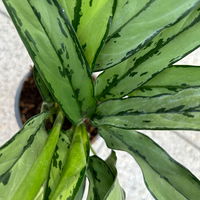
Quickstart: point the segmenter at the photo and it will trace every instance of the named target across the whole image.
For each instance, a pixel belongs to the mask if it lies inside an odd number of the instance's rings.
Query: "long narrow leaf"
[[[75,199],[81,185],[84,180],[86,168],[87,163],[89,155],[89,144],[87,131],[83,125],[79,125],[81,126],[76,127],[73,134],[73,138],[70,147],[65,165],[64,166],[63,171],[61,175],[61,178],[54,192],[50,194],[49,199],[52,200],[58,200]]]
[[[83,55],[78,41],[71,25],[66,15],[56,0],[45,1],[35,0],[29,0],[37,17],[44,29],[54,49],[56,50],[57,54],[60,59],[62,66],[58,66],[59,71],[64,78],[68,78],[70,85],[73,91],[72,98],[75,98],[79,107],[81,111],[82,116],[86,115],[90,115],[93,111],[95,106],[95,101],[93,97],[93,86],[91,78],[91,74],[88,72],[89,68],[88,64]],[[84,84],[81,83],[84,79]]]
[[[23,200],[21,199],[31,200],[35,198],[43,185],[47,180],[50,168],[51,162],[52,157],[58,140],[63,121],[63,116],[62,112],[59,112],[53,127],[47,140],[40,153],[35,161],[30,168],[24,167],[26,168],[20,168],[24,170],[28,170],[26,175],[21,183],[17,184],[17,189],[15,193],[12,193],[13,197],[11,200]],[[26,162],[28,162],[28,160],[32,160],[32,156],[27,156]],[[16,186],[16,182],[15,180],[15,184]]]
[[[43,123],[44,120],[47,115],[46,113],[43,113],[29,121],[22,130],[18,133],[0,149],[0,199],[8,200],[15,199],[19,187],[23,182],[31,169],[33,164],[35,163],[41,153],[46,141],[48,136],[44,128]]]
[[[197,9],[174,26],[168,28],[159,34],[144,47],[127,60],[116,66],[107,70],[98,77],[96,85],[96,96],[100,99],[118,98],[126,95],[137,89],[157,74],[185,56],[196,48],[200,45],[198,38],[200,27],[200,17],[198,9]]]
[[[87,199],[90,200],[121,200],[125,199],[124,193],[119,184],[117,178],[117,172],[115,166],[116,162],[115,158],[113,163],[111,163],[107,164],[107,163],[96,156],[92,156],[89,161],[89,163],[87,173],[88,178],[90,183],[88,195]],[[116,157],[114,153],[110,155]]]
[[[95,122],[99,125],[110,125],[127,129],[161,129],[159,130],[168,129],[187,129],[200,130],[200,92],[200,88],[189,88],[176,93],[172,95],[163,95],[151,97],[134,97],[125,99],[113,100],[108,101],[103,103],[98,106],[97,111],[97,116]]]
[[[33,70],[33,74],[36,85],[38,89],[43,100],[44,101],[49,103],[54,101],[53,100],[52,96],[49,91],[45,84],[45,83],[42,79],[42,78],[36,68],[34,66]]]
[[[77,33],[77,35],[84,51],[87,59],[91,66],[100,50],[103,45],[109,30],[110,25],[112,16],[115,8],[116,0],[92,0],[94,1],[88,0],[76,0],[74,1],[58,0],[66,12],[70,16],[71,22],[73,26]]]
[[[112,150],[111,154],[110,155],[106,160],[106,163],[109,167],[113,174],[115,174],[115,181],[110,190],[107,194],[106,196],[106,200],[124,200],[126,199],[126,195],[125,192],[120,185],[120,184],[117,177],[117,171],[116,164],[117,158],[116,153]]]
[[[104,41],[108,33],[111,21],[111,18],[113,14],[113,10],[115,5],[115,0],[105,0],[101,1],[97,0],[89,1],[91,0],[82,0],[81,3],[82,3],[80,11],[82,14],[79,21],[77,22],[79,23],[77,27],[77,34],[80,41],[84,50],[86,57],[90,65],[94,64],[95,59],[100,51],[102,47],[103,44],[104,46]],[[88,34],[91,33],[93,34]]]
[[[75,123],[79,122],[83,116],[91,113],[93,109],[94,105],[92,81],[88,72],[86,64],[83,58],[76,38],[69,23],[63,21],[63,16],[61,17],[52,1],[50,6],[47,1],[40,1],[41,3],[48,4],[42,12],[42,14],[48,14],[51,20],[52,21],[45,21],[45,27],[47,30],[40,24],[31,7],[26,0],[3,0],[4,3],[30,55],[41,76],[45,78],[45,83],[51,93],[57,100],[57,101],[62,107],[67,116]],[[49,22],[55,26],[47,28]],[[46,9],[50,7],[51,9],[47,11]],[[43,18],[40,20],[44,20],[47,18]],[[84,84],[82,84],[82,80],[84,80]],[[59,21],[56,20],[58,16]],[[39,1],[35,1],[36,4]]]
[[[58,142],[53,155],[51,163],[51,167],[48,180],[47,187],[45,195],[45,198],[48,199],[49,195],[54,192],[61,178],[62,171],[66,162],[68,155],[70,144],[71,141],[70,140],[68,136],[70,134],[71,130],[66,131],[68,132],[61,132]]]
[[[35,117],[30,119],[20,131],[16,134],[7,142],[2,146],[0,148],[0,176],[5,173],[8,169],[12,167],[15,163],[23,154],[30,146],[32,144],[33,140],[45,119],[48,115],[48,113],[42,113]],[[12,150],[18,147],[15,151]]]
[[[200,67],[198,66],[190,66],[174,65],[176,66],[171,66],[171,67],[164,70],[149,81],[137,90],[130,94],[128,95],[131,96],[154,96],[162,94],[173,94],[186,88],[196,87],[200,87],[200,78],[199,80],[200,74]]]
[[[141,133],[135,131],[127,130],[111,127],[103,127],[99,129],[99,132],[106,142],[108,146],[113,149],[125,151],[131,154],[137,162],[142,170],[145,182],[147,187],[155,198],[155,199],[164,200],[174,199],[179,200],[197,200],[200,195],[200,182],[193,174],[171,158],[164,150],[149,138]]]
[[[133,0],[129,1],[125,0],[117,0],[116,10],[114,13],[114,15],[111,26],[110,28],[108,37],[112,37],[121,27],[125,26],[128,21],[144,9],[144,5],[145,6],[149,0]]]
[[[89,181],[89,190],[87,200],[94,200],[96,199],[101,200],[99,199],[104,200],[107,193],[110,189],[115,179],[115,177],[112,173],[109,168],[104,161],[99,158],[95,156],[94,156],[90,158],[88,168],[87,174]]]
[[[172,27],[178,22],[186,16],[198,5],[200,5],[200,0],[189,0],[185,1],[179,0],[175,1],[171,0],[166,1],[160,0],[149,0],[143,8],[124,25],[117,30],[109,39],[106,44],[97,61],[97,64],[106,68],[114,65],[126,59],[131,56],[135,53],[143,46],[153,38],[168,27]]]

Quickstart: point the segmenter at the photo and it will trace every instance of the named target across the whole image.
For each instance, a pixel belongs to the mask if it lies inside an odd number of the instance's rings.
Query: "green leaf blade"
[[[89,191],[88,195],[87,200],[94,200],[95,198],[100,200],[101,199],[105,199],[105,197],[110,188],[113,183],[115,178],[111,172],[106,164],[99,158],[95,156],[91,157],[90,158],[88,168],[87,175],[89,179],[90,184]]]
[[[75,100],[70,97],[72,96],[66,96],[65,91],[69,91],[68,95],[69,94],[73,93],[71,88],[66,83],[67,80],[60,76],[60,73],[57,67],[62,65],[56,54],[56,52],[52,49],[52,45],[47,37],[45,32],[42,27],[29,4],[27,1],[3,0],[4,3],[17,29],[19,34],[27,49],[37,69],[41,75],[45,78],[46,82],[45,82],[52,95],[56,98],[58,103],[62,106],[63,110],[66,112],[70,119],[73,119],[73,121],[77,121],[81,118],[79,109]],[[74,108],[72,113],[70,112],[68,106],[57,100],[63,98],[67,98],[70,102],[71,106]],[[34,28],[34,34],[29,32]],[[59,90],[55,89],[59,87],[61,88]],[[22,14],[21,10],[25,11]],[[32,19],[30,24],[29,19]],[[48,49],[48,52],[45,50]]]
[[[62,171],[66,162],[68,155],[69,151],[70,143],[71,142],[68,135],[71,133],[71,130],[69,130],[65,132],[61,131],[61,133],[56,147],[52,159],[51,163],[51,167],[49,175],[45,197],[46,198],[48,199],[49,195],[54,192],[61,178]]]
[[[125,195],[123,190],[120,185],[117,178],[116,161],[116,156],[114,152],[111,152],[113,153],[109,156],[108,160],[104,161],[98,157],[94,156],[90,157],[87,173],[87,176],[89,180],[89,189],[88,193],[87,200],[123,200],[125,199]]]
[[[52,200],[67,200],[65,199],[70,198],[74,199],[78,192],[81,185],[84,180],[86,168],[87,163],[89,155],[89,144],[87,132],[84,126],[80,125],[81,126],[76,127],[74,131],[73,136],[72,142],[69,150],[67,159],[61,175],[61,178],[54,192],[50,194],[49,199]]]
[[[72,1],[58,0],[66,12],[70,16],[70,20],[76,32],[90,67],[95,63],[96,58],[101,49],[105,42],[106,37],[108,34],[109,29],[115,8],[116,0],[105,0],[101,1],[95,0],[92,1],[88,0],[80,0]]]
[[[0,164],[1,162],[0,169],[0,174],[2,174],[16,162],[16,161],[24,152],[29,146],[29,142],[31,145],[32,140],[39,129],[40,129],[41,125],[48,115],[47,113],[44,113],[40,114],[35,117],[28,120],[24,126],[21,131],[20,131],[16,134],[7,142],[2,146],[0,148]],[[13,148],[17,146],[18,146],[22,147],[15,150],[17,151],[13,151]]]
[[[60,180],[61,180],[61,176],[65,165],[69,155],[69,152],[71,141],[72,130],[70,129],[65,132],[63,131],[61,132],[57,146],[55,150],[54,155],[52,159],[51,168],[48,180],[48,184],[45,195],[45,199],[49,199],[49,196],[54,193],[58,185]],[[85,181],[86,180],[82,181],[81,185],[78,190],[79,191],[73,192],[76,193],[74,199],[77,200],[82,200],[83,195],[85,190]]]
[[[200,2],[196,0],[184,1],[180,0],[175,2],[172,0],[168,1],[163,4],[162,0],[149,0],[139,13],[132,17],[129,21],[110,37],[105,46],[97,62],[98,63],[105,68],[112,66],[126,59],[135,53],[143,46],[163,30],[177,23],[186,16],[199,5]]]
[[[164,70],[158,74],[145,84],[142,86],[137,90],[130,94],[128,95],[131,96],[154,96],[162,94],[175,94],[175,93],[187,88],[191,88],[198,87],[200,86],[200,82],[199,78],[200,74],[200,67],[198,66],[178,65],[174,65]]]
[[[62,66],[58,67],[61,75],[69,80],[69,86],[73,89],[72,97],[76,100],[78,105],[79,105],[82,116],[86,115],[90,115],[93,111],[95,106],[95,101],[93,97],[93,86],[91,78],[91,74],[89,72],[89,68],[88,64],[83,55],[78,41],[69,21],[66,15],[56,0],[50,1],[49,2],[43,1],[42,2],[38,0],[34,1],[31,0],[29,1],[33,7],[33,9],[38,17],[38,19],[43,27],[53,47],[56,51],[58,56],[61,60]],[[84,80],[84,84],[82,84],[82,80]],[[51,13],[51,15],[48,14]],[[51,30],[54,29],[54,31]]]
[[[97,0],[89,1],[91,0],[82,0],[82,4],[80,12],[82,13],[77,30],[77,35],[81,43],[85,53],[87,59],[90,65],[92,66],[105,41],[106,36],[107,36],[110,25],[114,7],[115,5],[115,0],[105,0],[101,1]],[[91,33],[93,34],[88,34]]]
[[[126,22],[127,24],[129,20],[130,20],[142,10],[149,0],[131,1],[122,0],[118,0],[117,3],[116,7],[116,11],[114,12],[114,16],[112,22],[109,32],[108,38],[113,36],[121,27],[125,26]]]
[[[48,103],[53,102],[53,100],[52,96],[49,91],[45,84],[45,83],[42,79],[42,78],[36,68],[34,66],[33,71],[33,75],[35,82],[36,85],[38,90],[39,90],[41,96],[43,100],[44,101]]]
[[[69,34],[69,40],[67,40],[67,43],[71,44],[70,48],[74,48],[70,51],[72,54],[69,61],[75,60],[76,65],[70,65],[70,69],[63,65],[62,61],[62,57],[58,57],[58,49],[61,54],[63,50],[66,57],[66,48],[62,49],[60,46],[56,51],[55,44],[58,41],[51,35],[55,40],[52,46],[52,38],[49,38],[43,27],[39,22],[33,11],[31,7],[27,1],[22,1],[4,0],[4,3],[7,9],[11,16],[14,23],[35,65],[39,73],[45,80],[45,84],[48,88],[52,95],[61,106],[65,113],[72,122],[76,123],[80,122],[84,115],[89,115],[93,112],[95,101],[93,97],[93,88],[92,81],[87,68],[84,60],[76,43],[71,41],[77,40],[72,30],[68,31],[69,25],[67,29]],[[63,31],[61,35],[60,32],[61,30],[56,29],[53,31],[59,31],[60,38],[58,39],[63,39]],[[61,18],[60,15],[56,15],[53,22],[59,18]],[[73,66],[75,67],[74,71],[78,72],[78,76],[75,72],[72,76]],[[81,84],[83,79],[84,77],[85,84]],[[71,78],[70,80],[70,75],[73,77],[73,82]],[[46,2],[47,1],[42,1],[41,4]],[[69,72],[68,77],[66,72]],[[47,14],[46,11],[42,13]],[[22,9],[25,12],[21,12]]]
[[[105,126],[100,128],[100,134],[105,140],[108,146],[113,149],[125,151],[131,154],[137,162],[141,168],[143,173],[145,184],[146,182],[147,187],[155,198],[155,199],[164,200],[172,199],[183,200],[189,199],[192,200],[196,200],[200,194],[200,182],[191,172],[175,161],[159,146],[149,138],[141,133],[136,132],[134,131],[121,129],[112,127]]]
[[[101,104],[97,107],[97,112],[95,122],[98,125],[110,125],[122,128],[129,129],[142,129],[165,130],[169,129],[192,130],[200,130],[199,119],[200,121],[200,106],[199,102],[200,94],[200,88],[188,88],[174,94],[169,95],[161,94],[159,96],[147,97],[134,97],[123,99],[110,100],[105,102]]]
[[[199,33],[200,24],[199,22],[200,18],[198,8],[174,26],[168,28],[159,34],[149,42],[146,46],[142,48],[135,54],[127,60],[111,68],[104,71],[97,79],[95,89],[96,96],[101,100],[113,98],[118,98],[129,94],[133,91],[137,89],[150,80],[156,75],[165,69],[169,67],[174,63],[179,60],[199,46],[199,42],[197,36]]]
[[[57,116],[56,121],[55,119],[54,125],[46,142],[42,149],[41,153],[40,153],[28,172],[23,181],[18,187],[13,199],[14,200],[18,200],[25,199],[30,200],[34,199],[37,195],[41,188],[44,184],[48,177],[49,172],[51,163],[51,161],[55,148],[59,138],[59,136],[63,122],[63,113],[60,111]],[[33,159],[30,156],[29,159]]]
[[[0,199],[17,199],[16,195],[20,186],[26,178],[33,165],[42,151],[45,144],[47,140],[48,136],[43,126],[43,122],[47,116],[47,113],[43,113],[27,122],[23,129],[18,133],[9,141],[1,147],[0,152],[1,155],[0,160]]]

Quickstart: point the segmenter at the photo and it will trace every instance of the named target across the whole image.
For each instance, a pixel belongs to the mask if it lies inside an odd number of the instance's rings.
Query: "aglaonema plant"
[[[116,158],[115,150],[127,151],[138,163],[143,173],[145,184],[155,199],[162,200],[198,200],[200,196],[200,181],[188,170],[174,160],[158,145],[148,137],[135,130],[200,130],[200,67],[175,65],[173,64],[200,46],[200,0],[194,0],[134,0],[130,1],[124,0],[3,0],[6,7],[35,65],[34,72],[36,82],[44,101],[41,113],[29,120],[21,130],[10,140],[0,148],[0,200],[51,200],[82,199],[85,188],[86,179],[90,180],[87,194],[87,200],[125,200],[125,194],[117,179]],[[96,155],[90,156],[90,143],[87,129],[88,125],[98,129],[98,133],[105,141],[108,147],[113,150],[105,161]],[[68,130],[63,130],[63,122],[66,118],[72,122],[72,128]],[[48,119],[54,125],[48,130],[45,124]],[[99,76],[93,79],[93,72],[102,72]]]

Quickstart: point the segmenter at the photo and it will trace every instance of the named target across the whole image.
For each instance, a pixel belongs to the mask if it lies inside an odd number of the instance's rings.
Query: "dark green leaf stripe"
[[[56,119],[47,139],[46,144],[42,145],[42,149],[40,153],[37,154],[37,159],[32,164],[27,172],[27,173],[23,180],[20,184],[17,184],[18,186],[17,190],[15,194],[12,193],[13,197],[15,197],[11,200],[20,200],[25,199],[30,200],[34,199],[37,195],[41,188],[47,180],[50,168],[51,162],[52,157],[54,153],[56,145],[58,141],[63,122],[63,117],[64,119],[63,113],[60,111],[57,115]],[[28,157],[26,161],[25,160],[26,164],[30,159],[32,162],[32,157],[30,156],[26,156]],[[24,170],[21,166],[19,167],[23,170]],[[31,152],[34,152],[33,148]],[[15,181],[15,186],[17,181]],[[44,127],[45,133],[46,131]],[[17,172],[18,174],[18,170],[16,170]],[[24,168],[27,169],[27,167]]]
[[[89,162],[87,173],[87,175],[89,179],[90,185],[87,200],[104,200],[107,193],[110,189],[115,179],[115,176],[104,161],[97,157],[98,156],[92,156],[94,157],[90,157]]]
[[[158,111],[162,108],[162,112],[173,112],[177,111],[172,109],[175,108],[181,105],[184,105],[182,109],[179,110],[182,111],[186,111],[191,109],[189,108],[194,108],[192,109],[196,110],[200,104],[200,88],[189,88],[181,91],[173,95],[164,95],[160,94],[160,96],[150,97],[131,97],[123,99],[108,100],[108,101],[101,103],[97,108],[96,114],[99,116],[121,115],[131,113],[135,114],[146,113],[152,113],[156,111],[157,108]]]
[[[108,38],[110,37],[120,29],[120,27],[124,26],[128,21],[136,15],[138,15],[139,12],[144,9],[144,7],[150,0],[128,0],[130,1],[124,0],[118,0],[117,2],[116,11],[115,11],[111,26],[109,32]]]
[[[47,134],[43,126],[43,122],[46,114],[42,114],[29,121],[21,131],[13,138],[6,144],[1,148],[0,153],[2,155],[0,158],[0,199],[11,200],[16,200],[15,196],[19,187],[23,182],[30,170],[31,170],[32,166],[37,159],[43,148],[47,140]]]
[[[54,192],[58,184],[61,177],[62,171],[66,162],[67,159],[70,146],[70,142],[71,142],[68,136],[70,134],[71,130],[66,131],[68,132],[61,132],[58,142],[53,155],[51,163],[51,167],[46,191],[45,198],[48,199],[49,195]]]
[[[131,96],[154,96],[162,94],[173,94],[186,88],[195,87],[200,87],[200,78],[199,80],[200,74],[200,67],[198,66],[190,66],[184,65],[186,66],[178,65],[174,65],[176,66],[171,66],[171,67],[164,70],[158,74],[145,84],[137,90],[128,95]]]
[[[53,102],[53,99],[47,87],[46,86],[44,81],[43,81],[41,76],[37,70],[35,66],[33,69],[33,71],[34,79],[37,87],[39,91],[41,96],[42,96],[43,101],[48,102],[48,103]]]
[[[75,98],[81,110],[83,116],[88,114],[90,115],[93,110],[95,106],[95,102],[93,96],[93,86],[90,73],[86,70],[89,70],[89,67],[87,63],[82,54],[78,41],[74,32],[67,17],[58,3],[57,0],[40,1],[38,0],[29,0],[29,1],[33,7],[33,9],[44,29],[51,42],[53,47],[56,51],[61,61],[62,66],[58,67],[61,75],[65,78],[68,78],[71,87],[73,91],[72,98]],[[51,31],[53,27],[54,31]],[[82,82],[84,79],[84,85]],[[51,13],[51,15],[48,14]]]
[[[55,150],[52,160],[50,174],[48,181],[47,189],[46,190],[45,199],[48,199],[51,193],[52,194],[54,192],[60,180],[62,172],[63,169],[67,160],[69,153],[71,138],[72,130],[69,130],[65,132],[63,131],[61,132],[58,143]],[[85,181],[83,181],[74,199],[77,200],[81,200],[85,190]]]
[[[90,157],[87,173],[87,175],[89,179],[89,188],[87,200],[124,200],[125,196],[123,191],[118,182],[117,177],[117,171],[115,167],[116,163],[116,156],[114,152],[113,152],[109,158],[110,159],[106,162],[99,158],[100,157],[94,156]]]
[[[18,158],[12,167],[8,169],[5,173],[1,175],[0,192],[0,199],[11,200],[19,200],[16,196],[21,185],[28,175],[33,165],[37,160],[45,144],[47,138],[47,134],[43,127],[41,128],[34,137],[32,143],[28,149]]]
[[[180,0],[176,1],[171,0],[167,1],[159,0],[150,0],[144,7],[140,12],[133,17],[122,27],[109,39],[100,55],[97,61],[97,65],[102,66],[105,68],[112,66],[128,58],[135,53],[143,46],[149,41],[157,35],[163,30],[177,23],[191,12],[194,8],[200,4],[200,0],[192,0],[184,1]]]
[[[89,155],[89,147],[88,134],[86,130],[85,126],[81,125],[74,129],[72,141],[70,145],[70,150],[69,148],[68,154],[65,165],[64,165],[63,169],[59,183],[55,189],[55,191],[50,194],[49,199],[52,200],[59,200],[74,199],[77,194],[78,193],[84,179],[86,170],[86,166],[88,161]]]
[[[95,122],[99,125],[110,125],[127,129],[185,129],[189,129],[200,130],[200,126],[199,122],[200,118],[200,88],[189,88],[172,95],[163,95],[151,97],[135,97],[123,99],[115,100],[111,100],[103,103],[98,106],[97,110],[97,114]]]
[[[105,161],[109,168],[115,176],[115,181],[110,190],[107,194],[106,196],[106,200],[124,200],[126,199],[126,195],[125,192],[120,185],[118,180],[117,177],[117,171],[116,166],[117,158],[116,153],[112,150],[111,154],[110,155],[106,160],[107,161]]]
[[[74,196],[74,200],[83,200],[83,196],[85,192],[86,180],[86,179],[85,177],[81,184],[81,186],[80,186],[78,191],[75,197]]]
[[[116,0],[105,0],[101,1],[97,0],[79,0],[73,1],[59,0],[66,13],[70,15],[71,22],[76,32],[83,49],[88,62],[91,67],[94,62],[103,45],[109,30],[111,20],[116,4]]]
[[[62,65],[47,36],[27,1],[3,0],[4,3],[18,31],[31,57],[34,62],[37,69],[40,73],[46,80],[46,85],[50,91],[53,96],[57,99],[68,99],[68,101],[73,108],[73,112],[71,112],[68,105],[63,102],[59,102],[63,109],[70,117],[70,119],[74,119],[77,122],[80,118],[80,109],[78,108],[76,100],[69,95],[73,93],[72,88],[68,85],[70,85],[67,79],[62,77],[59,71],[58,66],[62,66]],[[33,28],[34,26],[34,33],[30,33]],[[21,10],[25,10],[22,14]],[[68,90],[68,93],[63,92]],[[38,42],[41,45],[37,45]],[[32,19],[30,24],[30,19]]]
[[[55,33],[50,40],[45,31],[34,14],[32,9],[27,1],[5,0],[3,1],[14,22],[18,31],[30,54],[41,76],[45,78],[45,83],[51,93],[57,100],[57,101],[71,120],[76,123],[80,121],[83,115],[91,113],[91,108],[94,104],[92,83],[86,68],[85,64],[78,47],[74,40],[76,40],[74,34],[70,28],[69,24],[64,26],[64,23],[59,15],[57,16],[61,21],[54,24],[57,28],[59,24],[60,27],[52,31],[50,28],[51,33]],[[63,44],[57,42],[56,37],[61,38],[68,36]],[[68,56],[67,51],[70,47],[70,56],[68,60]],[[43,13],[46,14],[47,5]],[[75,65],[71,63],[75,59]],[[53,11],[56,7],[52,5]],[[53,45],[51,40],[55,39]],[[51,22],[55,23],[56,18]],[[66,64],[67,61],[71,61],[67,65]],[[83,79],[85,84],[81,84]],[[41,3],[46,3],[46,1],[42,1]],[[76,73],[78,70],[78,77]],[[54,13],[52,12],[51,18]],[[25,12],[21,12],[22,9]],[[84,92],[81,92],[83,88]]]
[[[106,142],[109,147],[110,148],[118,150],[126,151],[132,155],[137,162],[141,168],[143,173],[144,179],[147,187],[155,198],[161,200],[172,200],[170,199],[179,200],[198,200],[200,193],[200,181],[189,171],[174,160],[159,146],[149,138],[141,133],[135,131],[127,130],[111,127],[103,127],[99,129],[99,132]]]
[[[81,2],[82,0],[58,0],[59,3],[65,11],[65,12],[67,15],[69,19],[73,26],[74,24],[75,26],[74,17],[75,19],[75,14],[74,12],[76,8],[77,16],[79,12],[80,14],[80,8]]]
[[[20,131],[16,134],[7,142],[2,146],[0,148],[0,177],[3,174],[16,163],[18,159],[22,156],[25,151],[29,149],[34,139],[44,120],[47,118],[48,114],[49,113],[42,113],[35,117],[30,119]],[[16,149],[14,152],[13,149]],[[17,149],[14,147],[18,147]]]
[[[101,1],[97,0],[82,0],[81,11],[82,15],[77,29],[77,34],[80,41],[84,50],[86,57],[90,65],[93,63],[102,46],[104,43],[105,37],[107,36],[109,27],[113,13],[113,8],[115,4],[115,0],[105,0]]]
[[[182,58],[200,45],[198,38],[199,31],[200,27],[200,14],[198,8],[185,18],[175,25],[166,29],[155,37],[154,39],[147,44],[147,46],[141,49],[133,56],[127,60],[116,66],[107,70],[98,77],[96,85],[96,96],[103,99],[115,98],[125,96],[145,83],[158,73]]]

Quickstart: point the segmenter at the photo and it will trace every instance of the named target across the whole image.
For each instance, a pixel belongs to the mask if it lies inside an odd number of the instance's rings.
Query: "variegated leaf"
[[[69,15],[73,26],[77,33],[78,38],[81,44],[85,54],[88,61],[91,67],[95,60],[103,45],[109,30],[110,25],[112,16],[115,9],[116,0],[76,0],[74,1],[58,0],[62,6]]]
[[[24,153],[27,149],[29,149],[31,145],[33,142],[33,140],[37,134],[37,133],[40,129],[43,122],[47,117],[49,113],[42,113],[35,117],[28,120],[22,129],[16,134],[7,142],[2,146],[0,148],[0,176],[2,177],[4,173],[14,165],[17,161]],[[45,141],[45,136],[41,141],[41,145],[42,145],[42,141]],[[15,149],[15,151],[12,150]],[[14,148],[17,147],[19,148]]]
[[[198,66],[190,66],[184,65],[186,66],[179,65],[175,65],[168,68],[161,72],[137,90],[130,94],[128,95],[131,96],[154,96],[162,94],[173,94],[186,88],[189,88],[200,87],[200,78],[199,80],[200,74],[200,67]]]
[[[137,89],[149,80],[154,76],[174,63],[182,58],[200,45],[198,38],[200,27],[200,16],[199,9],[197,9],[173,26],[167,28],[155,37],[144,47],[127,60],[116,66],[104,71],[98,78],[96,84],[96,96],[101,100],[105,99],[122,97],[128,94]]]
[[[34,118],[27,122],[23,129],[4,145],[1,147],[0,152],[0,199],[5,200],[17,200],[16,194],[21,185],[26,178],[34,163],[37,161],[38,157],[42,151],[45,144],[48,136],[44,128],[43,123],[44,119],[47,117],[47,113],[43,113]]]
[[[60,72],[63,77],[69,79],[69,85],[73,91],[72,98],[75,98],[81,112],[81,115],[84,116],[90,115],[94,111],[95,105],[95,101],[93,97],[93,86],[91,78],[91,74],[89,72],[89,68],[88,64],[83,55],[77,38],[75,33],[65,13],[56,0],[41,1],[37,0],[29,0],[30,3],[34,11],[45,31],[58,55],[62,64],[63,65],[58,67]],[[84,79],[84,84],[81,83]],[[51,13],[51,15],[48,14]],[[54,31],[51,30],[54,29]]]
[[[59,3],[64,10],[68,17],[70,21],[74,28],[75,26],[76,28],[75,24],[77,24],[75,19],[79,19],[81,15],[80,10],[81,4],[81,0],[58,0]]]
[[[85,188],[86,184],[86,177],[85,177],[80,186],[78,191],[77,192],[75,198],[74,196],[74,200],[83,200],[83,196],[85,192],[86,186]]]
[[[134,131],[130,130],[126,130],[112,127],[100,127],[99,132],[106,142],[109,148],[125,151],[131,154],[137,162],[142,170],[144,178],[145,183],[147,187],[151,193],[156,199],[163,200],[169,200],[173,199],[180,200],[197,200],[200,195],[200,181],[188,170],[174,160],[159,146],[153,141],[149,138],[141,133]]]
[[[126,199],[126,195],[125,192],[122,187],[121,187],[117,177],[118,172],[117,174],[116,164],[117,158],[116,153],[112,150],[111,154],[110,155],[106,160],[106,163],[109,167],[113,174],[115,174],[115,181],[112,186],[112,187],[109,192],[108,192],[106,196],[106,200],[124,200]]]
[[[97,114],[95,122],[98,125],[110,125],[122,128],[129,129],[156,129],[160,130],[173,129],[177,129],[200,130],[200,92],[200,88],[189,88],[176,93],[171,95],[163,95],[151,97],[132,97],[124,99],[112,100],[107,101],[99,105],[97,109]]]
[[[47,103],[53,102],[53,99],[51,94],[50,93],[50,92],[46,86],[44,81],[43,81],[41,76],[37,70],[35,66],[33,69],[33,74],[35,83],[44,102],[49,102]]]
[[[84,115],[89,115],[93,112],[95,101],[94,103],[92,81],[88,69],[89,67],[82,55],[78,42],[73,30],[64,13],[57,10],[59,6],[56,1],[34,1],[34,4],[40,3],[38,10],[35,10],[36,14],[42,7],[42,19],[38,15],[36,17],[29,3],[25,0],[3,0],[4,3],[28,51],[40,74],[44,79],[46,85],[54,97],[61,106],[68,118],[75,123],[78,123]],[[38,18],[42,21],[42,26],[39,21]],[[84,84],[81,83],[84,79]]]
[[[114,15],[110,28],[108,38],[112,37],[115,33],[119,31],[119,29],[126,25],[130,20],[144,10],[145,4],[146,6],[149,1],[150,0],[128,0],[130,1],[124,0],[117,0],[116,11],[115,10]]]
[[[89,155],[89,147],[88,134],[86,130],[85,126],[81,125],[77,127],[76,127],[74,131],[72,141],[70,147],[65,165],[64,165],[63,169],[59,183],[55,189],[55,191],[50,194],[49,199],[52,200],[58,200],[75,199],[76,196],[79,189],[80,188],[85,176],[86,167]]]
[[[55,121],[52,129],[45,144],[43,146],[40,153],[37,153],[37,159],[35,159],[30,165],[29,162],[33,160],[31,155],[26,155],[26,157],[22,163],[19,167],[19,169],[16,169],[16,174],[21,175],[21,174],[18,174],[20,168],[23,172],[22,171],[22,175],[26,170],[26,173],[23,179],[19,179],[21,178],[21,176],[17,178],[22,182],[16,184],[17,180],[13,180],[13,184],[18,186],[15,193],[11,192],[9,193],[13,196],[8,200],[23,200],[21,199],[31,200],[38,196],[39,191],[40,193],[41,188],[45,183],[47,181],[51,163],[51,161],[59,136],[63,121],[63,116],[62,112],[59,112]],[[24,166],[23,168],[23,163],[28,163],[30,167]],[[30,149],[33,154],[34,150]],[[39,142],[38,140],[37,145]]]
[[[149,0],[138,13],[134,15],[127,23],[123,25],[115,32],[109,37],[103,50],[99,56],[97,63],[97,70],[99,65],[100,68],[106,68],[117,64],[128,58],[133,55],[139,50],[152,40],[153,38],[166,29],[175,25],[187,16],[196,6],[200,5],[200,0],[190,0],[186,1],[180,0],[175,1],[171,0],[166,1],[162,0]]]
[[[125,196],[123,191],[118,182],[117,177],[117,172],[115,167],[116,161],[116,156],[114,152],[111,155],[112,158],[108,158],[113,160],[114,161],[107,163],[101,159],[99,157],[95,156],[90,157],[87,173],[87,175],[89,179],[89,189],[88,193],[87,200],[124,200]]]
[[[71,130],[69,130],[65,132],[63,131],[61,132],[57,145],[54,152],[51,163],[51,167],[48,180],[47,187],[45,195],[45,198],[48,199],[49,195],[54,192],[61,178],[62,171],[67,159],[71,141],[70,140],[68,136],[70,134]]]

